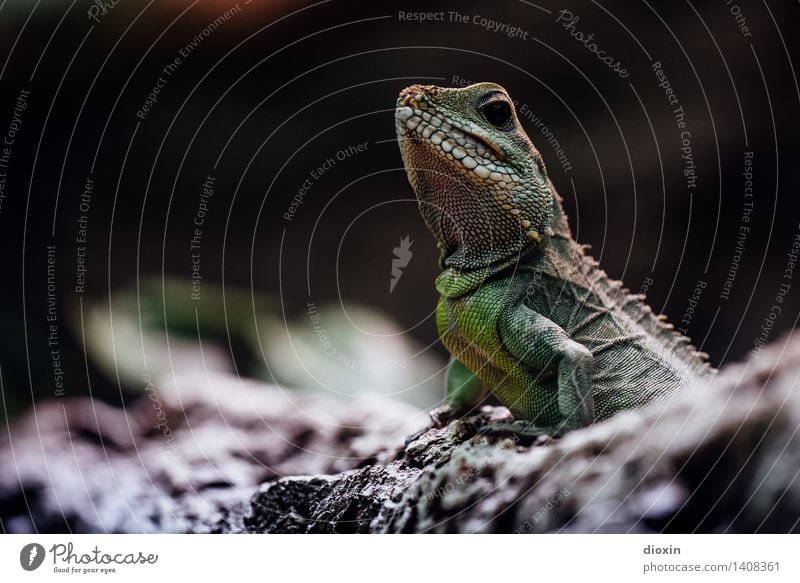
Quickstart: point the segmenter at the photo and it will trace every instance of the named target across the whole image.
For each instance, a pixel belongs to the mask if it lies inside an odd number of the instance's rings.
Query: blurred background
[[[223,370],[352,399],[391,396],[428,408],[440,399],[445,354],[435,330],[437,251],[420,217],[394,141],[393,110],[397,92],[414,82],[450,85],[492,80],[503,85],[524,109],[523,121],[563,198],[578,242],[590,244],[601,265],[692,337],[717,366],[746,357],[762,337],[771,340],[797,324],[799,287],[791,252],[800,228],[797,163],[800,92],[794,67],[800,10],[796,3],[692,2],[671,4],[525,1],[482,2],[220,1],[3,1],[0,5],[0,235],[4,268],[0,296],[0,385],[4,424],[37,400],[88,394],[116,405],[143,393],[156,375],[189,369]],[[393,259],[406,264],[399,278],[392,276]]]

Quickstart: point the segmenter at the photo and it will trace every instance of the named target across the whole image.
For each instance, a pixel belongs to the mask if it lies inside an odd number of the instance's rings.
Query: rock
[[[403,456],[386,465],[363,468],[337,476],[284,479],[264,485],[254,498],[245,525],[249,532],[798,532],[800,528],[800,483],[796,480],[800,459],[800,393],[797,389],[797,372],[800,368],[800,334],[776,343],[757,360],[727,368],[713,386],[685,394],[642,411],[630,412],[542,445],[522,445],[511,439],[490,439],[477,433],[490,419],[504,416],[491,408],[469,418],[451,422],[445,429],[430,429],[408,445]]]
[[[366,465],[389,461],[399,451],[407,434],[423,427],[428,416],[405,403],[366,400],[348,404],[317,394],[306,394],[224,375],[208,376],[200,374],[157,382],[144,397],[125,411],[86,398],[55,400],[40,404],[0,439],[0,518],[5,532],[207,532],[243,530],[243,513],[260,483],[295,474],[337,473]]]
[[[150,532],[373,532],[800,532],[800,436],[800,393],[797,389],[797,372],[800,368],[800,333],[771,344],[756,360],[727,367],[714,384],[554,439],[526,443],[509,436],[486,435],[480,430],[493,420],[508,419],[506,409],[488,407],[441,427],[424,427],[423,413],[392,401],[364,402],[360,407],[227,377],[195,377],[157,383],[159,389],[125,413],[88,400],[50,403],[37,408],[39,434],[33,415],[17,424],[0,447],[0,516],[5,531]]]

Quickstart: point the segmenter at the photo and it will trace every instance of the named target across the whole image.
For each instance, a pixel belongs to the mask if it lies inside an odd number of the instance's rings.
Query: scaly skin
[[[543,160],[521,126],[506,91],[494,83],[481,83],[460,89],[415,85],[401,91],[395,115],[399,145],[410,182],[417,195],[421,212],[440,249],[442,272],[435,284],[441,295],[436,314],[441,340],[451,355],[446,384],[449,406],[458,412],[478,402],[489,389],[522,422],[508,428],[526,434],[561,434],[707,381],[715,372],[689,342],[640,300],[607,276],[573,239],[559,197],[548,177]]]

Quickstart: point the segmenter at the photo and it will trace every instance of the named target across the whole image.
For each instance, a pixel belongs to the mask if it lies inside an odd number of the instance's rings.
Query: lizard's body
[[[419,198],[421,211],[441,250],[443,271],[435,283],[441,295],[437,311],[437,323],[443,343],[452,356],[447,384],[448,399],[454,407],[475,404],[488,387],[515,416],[545,430],[567,431],[705,381],[713,372],[700,353],[619,283],[611,280],[572,238],[558,197],[539,156],[516,118],[508,95],[498,85],[482,83],[458,90],[414,85],[400,94],[396,118],[401,149],[410,180]]]

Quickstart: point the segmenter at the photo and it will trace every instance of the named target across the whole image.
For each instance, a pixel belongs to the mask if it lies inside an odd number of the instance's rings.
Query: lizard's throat
[[[532,240],[525,231],[515,220],[498,221],[498,212],[489,213],[450,206],[423,205],[423,216],[435,237],[441,252],[440,264],[443,269],[452,269],[460,272],[479,271],[484,272],[487,276],[503,270],[515,264],[521,256],[525,255],[538,246],[539,240]],[[466,218],[472,219],[485,215],[485,220],[479,221],[469,220],[465,222]],[[453,208],[449,213],[442,209]]]

